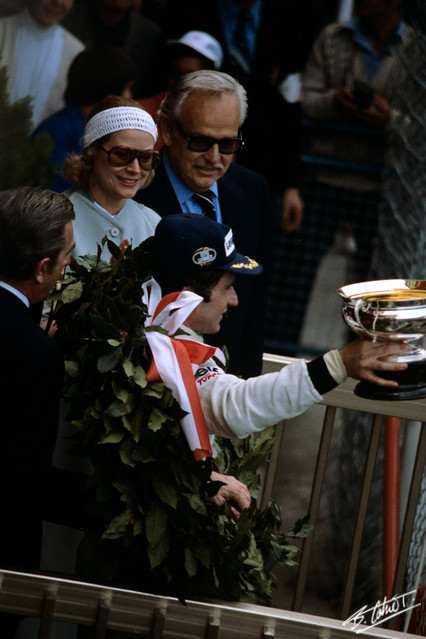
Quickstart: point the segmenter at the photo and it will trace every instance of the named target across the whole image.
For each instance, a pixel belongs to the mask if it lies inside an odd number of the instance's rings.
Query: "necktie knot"
[[[203,193],[194,193],[192,197],[195,202],[202,208],[202,213],[215,221],[217,220],[216,216],[215,207],[213,201],[213,191],[209,190]]]

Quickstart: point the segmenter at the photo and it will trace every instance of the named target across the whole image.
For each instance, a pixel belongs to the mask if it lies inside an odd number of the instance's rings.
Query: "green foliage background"
[[[29,139],[31,128],[32,107],[30,98],[24,98],[11,105],[7,89],[7,73],[5,67],[0,67],[0,190],[17,187],[24,185],[45,187],[52,178],[54,169],[47,164],[53,147],[53,142],[48,134],[41,134],[34,143],[30,144]]]
[[[228,503],[219,508],[210,499],[221,485],[210,481],[211,461],[195,463],[179,424],[182,411],[164,383],[147,383],[146,376],[150,355],[143,325],[147,310],[141,301],[141,286],[150,276],[149,267],[150,239],[133,251],[129,249],[123,258],[114,243],[107,243],[117,261],[112,267],[101,261],[100,254],[74,261],[60,294],[57,314],[58,336],[66,351],[65,396],[69,404],[70,418],[81,430],[80,446],[92,459],[94,471],[88,486],[88,500],[95,521],[94,532],[115,558],[112,581],[118,585],[185,598],[211,598],[269,604],[274,580],[271,570],[275,564],[293,565],[298,549],[289,539],[309,535],[310,527],[302,520],[286,535],[279,533],[281,519],[279,507],[273,501],[262,511],[255,506],[260,484],[257,470],[270,453],[273,441],[273,429],[267,429],[259,436],[237,441],[222,439],[215,441],[220,454],[213,464],[220,473],[232,474],[247,484],[253,497],[251,507],[241,513],[238,522],[233,521]]]

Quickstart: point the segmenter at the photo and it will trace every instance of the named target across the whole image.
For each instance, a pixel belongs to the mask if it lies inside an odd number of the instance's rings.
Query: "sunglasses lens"
[[[160,156],[158,152],[154,152],[156,153],[152,153],[151,158],[151,169],[154,170],[157,168],[160,163]]]
[[[209,137],[205,136],[195,136],[188,139],[188,149],[197,152],[204,152],[208,151],[215,142],[214,138]]]
[[[111,164],[116,167],[122,167],[132,163],[137,156],[137,151],[118,147],[114,148],[110,151],[109,158]]]
[[[220,153],[225,154],[231,154],[235,153],[239,149],[241,145],[241,141],[239,140],[235,140],[230,138],[228,139],[224,138],[226,139],[222,139],[219,143],[219,149]]]
[[[209,136],[198,135],[190,136],[186,134],[178,120],[175,120],[176,127],[179,132],[186,141],[188,150],[200,153],[207,152],[214,144],[218,144],[220,154],[232,154],[239,150],[244,142],[239,138],[223,138],[219,140]]]
[[[205,136],[195,136],[188,139],[188,149],[197,152],[207,152],[214,144],[218,143],[220,153],[225,154],[233,154],[241,147],[241,141],[230,138],[224,138],[220,140]]]
[[[141,169],[146,170],[150,170],[155,169],[158,164],[160,159],[158,153],[149,151],[145,152],[141,152],[133,149],[129,149],[122,147],[115,147],[109,151],[109,161],[112,166],[117,167],[122,167],[131,164],[137,158]]]
[[[148,170],[155,168],[157,159],[156,155],[150,152],[145,153],[141,152],[143,153],[139,153],[138,158],[139,164],[141,169]]]

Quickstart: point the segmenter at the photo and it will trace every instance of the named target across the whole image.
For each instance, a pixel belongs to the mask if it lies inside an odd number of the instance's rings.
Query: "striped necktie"
[[[215,210],[215,207],[213,201],[213,192],[209,190],[205,191],[207,192],[201,193],[194,193],[192,197],[197,204],[201,206],[203,215],[207,216],[215,221],[217,221]]]

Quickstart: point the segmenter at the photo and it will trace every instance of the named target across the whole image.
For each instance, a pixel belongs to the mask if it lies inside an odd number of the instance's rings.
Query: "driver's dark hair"
[[[216,285],[224,274],[224,271],[211,269],[207,270],[203,270],[199,273],[194,273],[182,275],[172,273],[168,274],[163,273],[154,267],[152,273],[154,277],[160,286],[163,296],[173,292],[181,291],[184,287],[188,287],[203,298],[204,302],[209,302],[212,288]]]

